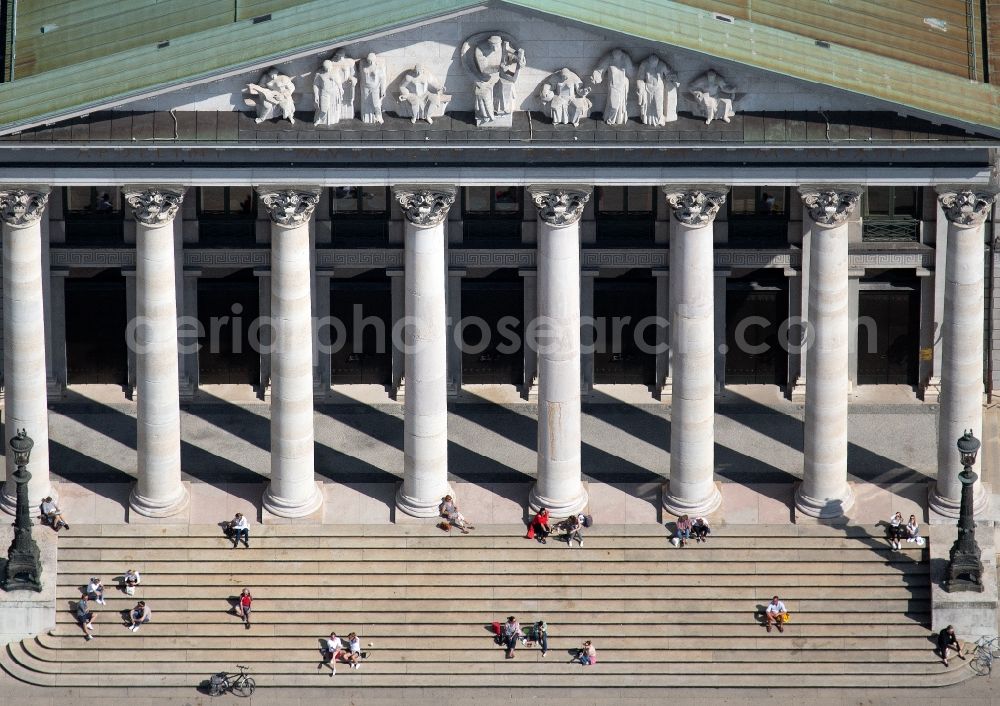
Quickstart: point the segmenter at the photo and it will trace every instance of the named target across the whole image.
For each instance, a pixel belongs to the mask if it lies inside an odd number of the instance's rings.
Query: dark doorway
[[[67,384],[127,384],[127,354],[126,335],[127,319],[125,279],[118,270],[105,270],[99,275],[88,278],[66,277],[65,289]]]
[[[260,377],[260,367],[256,328],[251,338],[251,328],[259,316],[259,296],[258,281],[251,270],[241,270],[226,277],[214,279],[199,278],[198,283],[198,318],[204,329],[204,336],[199,338],[199,384],[258,384]]]
[[[465,324],[462,331],[462,382],[470,384],[523,384],[523,281],[514,269],[501,269],[484,278],[463,278],[461,312]]]
[[[788,295],[787,280],[781,272],[772,273],[763,270],[741,278],[732,278],[727,281],[726,304],[726,339],[725,384],[785,384],[787,375],[787,350],[780,344],[779,331],[788,314]]]
[[[916,277],[890,274],[864,280],[859,291],[857,377],[858,384],[903,384],[916,385],[918,381],[919,335],[919,283]]]
[[[597,278],[594,283],[594,316],[596,321],[594,363],[594,382],[600,384],[637,384],[652,385],[655,380],[655,362],[656,328],[654,321],[656,310],[656,283],[650,270],[635,269],[613,278]]]
[[[382,270],[368,272],[349,279],[331,279],[331,315],[338,324],[331,329],[330,340],[333,347],[331,355],[331,384],[370,384],[389,385],[391,380],[392,325],[390,280]]]

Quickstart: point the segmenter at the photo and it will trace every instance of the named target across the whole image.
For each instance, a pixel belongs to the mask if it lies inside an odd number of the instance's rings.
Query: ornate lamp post
[[[973,513],[973,485],[978,477],[972,470],[978,452],[981,446],[980,442],[973,434],[971,430],[967,430],[957,443],[964,469],[958,476],[962,485],[958,536],[950,551],[950,557],[944,584],[944,589],[950,592],[967,591],[982,592],[984,588],[982,581],[983,567],[981,561],[981,551],[975,539],[975,527]]]
[[[8,551],[8,557],[2,586],[6,591],[25,590],[42,591],[42,586],[40,581],[41,569],[39,550],[31,534],[32,525],[27,485],[32,475],[26,470],[34,442],[22,428],[9,443],[17,470],[11,475],[16,484],[16,517],[14,525],[14,538]]]

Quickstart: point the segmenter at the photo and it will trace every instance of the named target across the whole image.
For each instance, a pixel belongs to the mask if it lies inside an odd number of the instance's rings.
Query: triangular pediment
[[[1000,105],[995,87],[969,82],[948,99],[930,95],[928,69],[912,67],[906,82],[915,84],[909,92],[899,78],[906,65],[884,58],[877,63],[883,74],[859,82],[857,72],[837,71],[855,60],[862,69],[864,57],[838,48],[834,56],[815,42],[799,42],[794,35],[759,26],[747,36],[748,23],[719,21],[712,13],[667,0],[650,1],[630,13],[592,2],[507,1],[482,4],[459,1],[369,3],[363,7],[338,1],[304,4],[271,13],[269,21],[196,33],[158,49],[134,49],[119,55],[115,78],[90,61],[74,67],[72,82],[59,82],[58,70],[0,86],[0,133],[7,133],[101,110],[201,112],[255,112],[248,104],[247,84],[260,84],[264,70],[274,66],[295,85],[293,100],[300,120],[313,121],[313,81],[320,64],[339,46],[351,60],[375,54],[385,67],[386,114],[409,116],[412,109],[400,95],[407,73],[420,63],[448,97],[443,110],[462,116],[476,113],[476,83],[461,47],[472,38],[474,43],[495,33],[511,40],[525,55],[510,98],[515,112],[545,116],[552,108],[543,98],[546,84],[558,87],[552,73],[569,69],[578,103],[600,117],[613,90],[606,71],[598,83],[592,74],[614,49],[624,52],[632,71],[624,109],[634,122],[643,116],[635,78],[641,62],[652,54],[664,58],[677,82],[675,110],[695,116],[710,110],[696,97],[708,71],[714,71],[729,92],[718,96],[732,103],[733,112],[751,115],[782,112],[840,113],[882,111],[922,117],[989,134],[1000,134]],[[362,85],[358,85],[353,119],[360,122]],[[799,48],[794,61],[778,62],[774,53],[786,55]],[[959,80],[940,74],[940,87]],[[820,69],[823,52],[827,51],[825,72]]]

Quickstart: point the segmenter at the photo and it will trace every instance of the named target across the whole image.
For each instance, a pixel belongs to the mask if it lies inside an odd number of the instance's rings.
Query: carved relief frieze
[[[715,118],[728,123],[735,114],[734,103],[736,96],[736,89],[714,70],[709,70],[690,84],[689,91],[693,99],[696,115],[705,118],[706,124],[710,124]]]
[[[659,56],[654,54],[641,61],[636,78],[636,89],[642,122],[646,125],[662,126],[677,120],[677,90],[680,85],[677,75]]]
[[[358,82],[355,69],[356,61],[348,57],[343,49],[337,49],[331,59],[323,61],[320,69],[313,76],[313,94],[315,110],[314,125],[329,126],[336,125],[342,120],[353,119],[356,87]]]
[[[366,58],[360,61],[358,67],[361,83],[361,120],[367,124],[383,124],[383,119],[382,111],[388,83],[386,67],[384,61],[374,53],[369,53]]]
[[[276,68],[270,68],[257,83],[247,84],[246,90],[248,95],[244,100],[245,104],[256,108],[256,122],[260,123],[271,119],[280,118],[288,120],[291,124],[295,123],[294,117],[295,111],[294,96],[295,88],[294,83],[290,76],[282,73]]]
[[[462,65],[472,78],[474,86],[476,125],[481,126],[510,125],[510,118],[516,107],[516,83],[521,70],[526,64],[524,50],[518,47],[516,41],[511,35],[501,32],[484,32],[469,37],[462,45],[460,52]]]
[[[543,82],[539,94],[539,99],[546,107],[553,124],[570,124],[577,128],[581,119],[589,116],[592,105],[589,95],[592,89],[585,86],[583,80],[575,73],[568,68],[564,68],[552,74]]]
[[[443,116],[452,96],[445,93],[445,85],[426,66],[419,64],[403,74],[399,88],[398,101],[403,117],[410,117],[412,124],[421,119],[433,124],[433,118]]]

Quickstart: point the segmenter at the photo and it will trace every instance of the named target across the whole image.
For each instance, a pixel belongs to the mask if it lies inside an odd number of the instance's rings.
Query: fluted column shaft
[[[579,221],[590,194],[589,188],[538,185],[528,188],[538,212],[538,249],[537,272],[538,300],[538,423],[537,478],[529,499],[531,509],[547,508],[553,517],[564,517],[582,511],[589,501],[582,483],[581,460],[580,263],[580,242]]]
[[[853,505],[853,493],[847,481],[847,440],[849,372],[848,221],[858,201],[860,190],[840,187],[801,187],[800,191],[812,228],[809,273],[808,319],[812,336],[807,342],[807,364],[803,479],[795,498],[797,509],[808,516],[826,518],[840,516]]]
[[[6,438],[1,441],[5,444],[22,428],[35,441],[28,468],[32,476],[28,486],[29,504],[35,509],[43,498],[52,494],[49,476],[49,463],[42,262],[41,220],[48,197],[48,189],[0,187],[0,217],[3,221],[3,317],[4,339],[5,419]],[[7,472],[2,501],[3,510],[13,515],[16,508],[16,486],[10,478],[15,469],[13,455],[8,449],[5,455]]]
[[[137,438],[137,482],[130,495],[130,507],[139,514],[154,517],[175,515],[186,508],[189,498],[181,477],[181,444],[178,375],[178,356],[174,219],[183,199],[183,189],[149,186],[126,186],[123,191],[126,200],[132,208],[136,221],[136,318],[133,338],[136,355]]]
[[[670,472],[668,489],[663,498],[663,509],[674,515],[706,515],[718,508],[722,498],[714,480],[715,313],[714,296],[713,223],[718,210],[725,201],[727,188],[723,186],[671,187],[663,187],[673,215],[670,239],[670,336],[673,365],[673,383],[671,401]]]
[[[271,321],[273,328],[271,355],[271,425],[270,482],[262,498],[265,510],[280,517],[301,517],[317,511],[322,506],[322,494],[315,480],[312,311],[311,296],[310,220],[319,197],[319,188],[258,187],[259,196],[271,219]]]
[[[941,515],[958,518],[961,498],[961,485],[957,475],[963,470],[956,444],[965,431],[971,429],[976,437],[982,439],[984,378],[983,371],[984,347],[983,332],[984,310],[984,239],[983,224],[995,197],[995,193],[972,187],[942,187],[938,188],[941,207],[948,222],[945,273],[944,310],[941,335],[941,385],[937,449],[938,471],[935,488],[930,498],[930,507]],[[989,498],[978,480],[973,488],[976,513],[984,511]]]
[[[451,493],[448,477],[447,380],[447,330],[445,249],[447,216],[456,194],[455,187],[446,185],[402,186],[393,188],[394,196],[401,205],[404,217],[404,381],[404,479],[396,497],[397,508],[408,515],[418,517],[436,517],[442,497]]]

